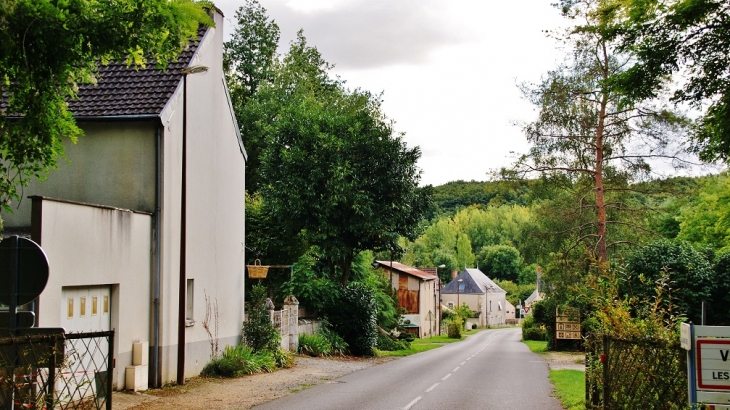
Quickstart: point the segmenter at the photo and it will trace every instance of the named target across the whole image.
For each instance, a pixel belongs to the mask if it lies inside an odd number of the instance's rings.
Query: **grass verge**
[[[464,339],[452,339],[445,335],[440,335],[427,338],[417,339],[410,343],[410,349],[391,351],[384,351],[376,350],[376,355],[380,357],[402,357],[411,355],[443,346],[444,344],[457,342]],[[471,330],[462,334],[466,335],[474,334],[483,329],[475,329],[477,330]]]
[[[545,341],[523,340],[523,343],[527,345],[530,350],[535,353],[542,353],[547,351],[547,341],[546,341]]]
[[[556,395],[560,400],[564,408],[568,410],[576,410],[585,409],[585,373],[579,370],[550,370],[549,378],[555,387]]]
[[[555,394],[561,402],[564,408],[568,410],[577,410],[585,408],[585,372],[578,370],[569,370],[550,370],[549,377],[555,388]],[[547,352],[547,341],[522,340],[532,352],[540,354]]]

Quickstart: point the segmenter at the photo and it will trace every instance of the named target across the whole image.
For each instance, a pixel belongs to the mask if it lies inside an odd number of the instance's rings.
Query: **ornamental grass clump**
[[[244,345],[238,345],[234,347],[226,346],[220,357],[215,358],[204,367],[201,374],[205,376],[236,377],[248,374],[252,374],[266,372],[272,372],[277,369],[277,364],[273,354],[270,352],[262,352],[254,353],[252,349]]]

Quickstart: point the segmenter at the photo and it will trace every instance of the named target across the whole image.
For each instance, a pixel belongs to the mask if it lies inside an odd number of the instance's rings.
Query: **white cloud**
[[[353,88],[358,87],[375,92],[384,91],[384,111],[396,124],[397,129],[406,133],[406,142],[411,146],[420,146],[423,154],[419,166],[424,170],[422,183],[439,185],[454,180],[485,180],[487,171],[509,164],[509,151],[525,151],[526,143],[519,129],[511,124],[515,119],[529,120],[535,115],[530,105],[522,100],[516,84],[523,81],[537,81],[543,73],[554,67],[559,55],[552,40],[546,39],[543,30],[556,28],[565,22],[547,0],[516,0],[499,2],[490,0],[259,0],[280,27],[282,34],[281,51],[285,52],[288,44],[302,27],[309,44],[317,47],[326,61],[336,64],[335,71]],[[231,18],[237,6],[234,0],[215,2]]]

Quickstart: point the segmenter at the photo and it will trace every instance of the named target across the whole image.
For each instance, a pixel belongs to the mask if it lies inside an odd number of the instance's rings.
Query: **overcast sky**
[[[309,45],[317,47],[325,60],[335,65],[334,74],[340,75],[350,88],[362,88],[375,93],[384,92],[384,113],[396,122],[396,130],[405,133],[405,140],[410,147],[419,146],[423,154],[418,164],[423,172],[421,183],[436,185],[458,180],[487,180],[487,171],[511,164],[510,151],[525,152],[527,145],[519,127],[512,125],[516,120],[532,120],[536,114],[534,107],[522,99],[516,84],[526,81],[535,82],[562,59],[553,40],[546,38],[543,32],[566,24],[558,11],[550,6],[550,0],[258,0],[281,29],[280,53],[284,54],[299,29],[303,29]],[[241,2],[234,0],[218,0],[214,2],[226,17],[224,30],[227,36],[234,27],[233,18]]]

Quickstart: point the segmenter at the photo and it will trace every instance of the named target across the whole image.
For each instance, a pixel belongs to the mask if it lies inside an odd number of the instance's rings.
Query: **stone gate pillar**
[[[289,350],[295,353],[298,349],[298,309],[299,303],[297,299],[292,295],[290,295],[285,298],[284,303],[284,310],[288,311],[289,317],[288,333],[289,339]]]

